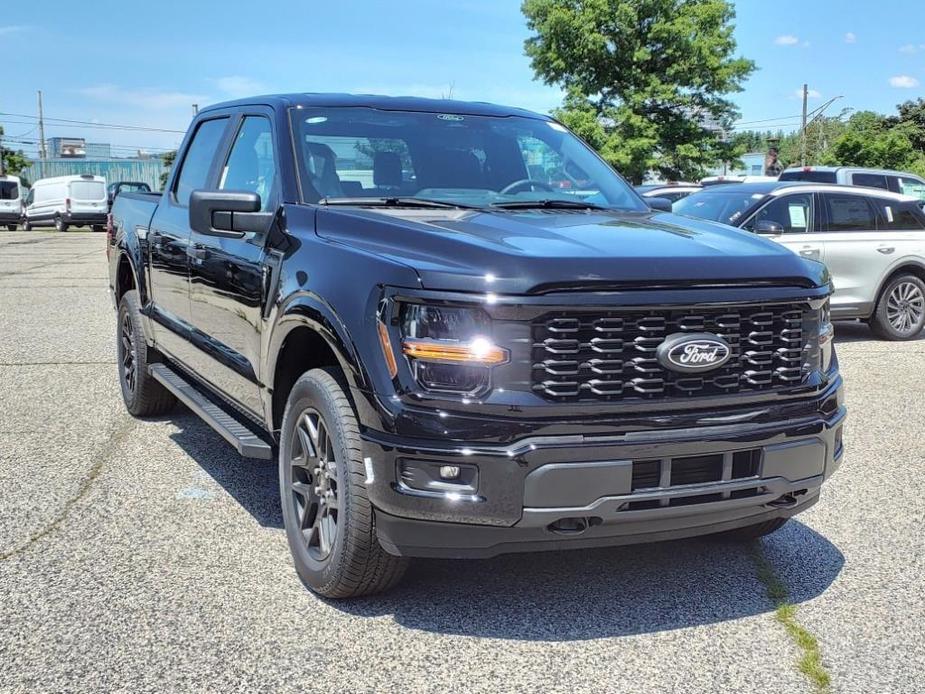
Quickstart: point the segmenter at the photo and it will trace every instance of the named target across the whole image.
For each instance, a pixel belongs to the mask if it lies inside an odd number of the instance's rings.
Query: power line
[[[156,132],[176,134],[185,134],[186,130],[178,130],[145,126],[141,126],[121,124],[104,123],[71,119],[44,117],[45,122],[51,124],[71,124],[104,129],[130,130],[137,131]],[[0,112],[0,116],[9,116],[15,118],[24,118],[37,121],[38,117],[27,114],[21,114]]]

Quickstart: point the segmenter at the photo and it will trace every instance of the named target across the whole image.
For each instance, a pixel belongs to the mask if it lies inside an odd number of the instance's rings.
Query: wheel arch
[[[902,274],[913,274],[925,283],[925,262],[915,258],[902,258],[895,263],[884,273],[877,290],[873,310],[875,312],[886,288],[893,279]]]

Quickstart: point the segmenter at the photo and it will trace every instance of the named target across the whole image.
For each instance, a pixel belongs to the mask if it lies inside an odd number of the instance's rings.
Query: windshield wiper
[[[497,202],[491,203],[491,207],[515,209],[531,209],[544,208],[553,209],[557,208],[562,209],[583,209],[608,210],[612,208],[576,200],[554,199],[542,199],[540,200],[522,200]]]
[[[458,203],[407,196],[388,196],[386,197],[325,197],[318,201],[319,205],[371,206],[406,207],[432,208],[479,209],[475,206]]]

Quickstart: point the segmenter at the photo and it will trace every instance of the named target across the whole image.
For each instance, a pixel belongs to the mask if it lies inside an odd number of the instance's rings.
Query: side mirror
[[[192,229],[200,234],[232,238],[239,238],[248,232],[262,233],[268,230],[273,214],[268,212],[260,212],[261,202],[259,194],[250,192],[202,190],[194,190],[191,195],[189,207],[189,222]]]
[[[777,222],[769,219],[760,219],[755,226],[755,232],[761,234],[767,234],[771,235],[782,234],[784,230],[783,226]]]
[[[649,197],[645,199],[650,208],[654,210],[666,212],[673,212],[672,202],[669,199],[660,197]]]

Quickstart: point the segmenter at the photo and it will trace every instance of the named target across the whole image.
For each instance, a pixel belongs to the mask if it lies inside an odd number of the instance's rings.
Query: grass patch
[[[817,638],[796,620],[797,606],[790,602],[789,594],[787,588],[776,574],[763,552],[760,543],[756,542],[753,548],[752,555],[756,565],[758,578],[764,584],[769,598],[775,605],[775,618],[784,628],[791,640],[798,649],[800,656],[797,662],[797,668],[811,683],[817,692],[824,694],[830,692],[831,678],[822,661],[822,656]]]

